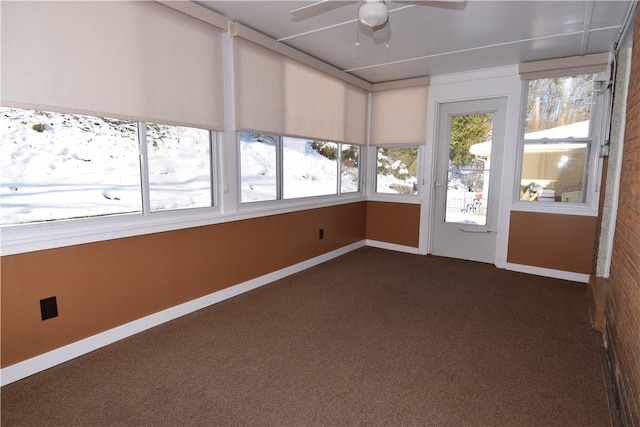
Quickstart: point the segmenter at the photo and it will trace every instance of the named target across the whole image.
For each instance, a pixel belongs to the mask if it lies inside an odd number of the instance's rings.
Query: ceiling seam
[[[583,28],[583,32],[581,44],[581,55],[586,55],[588,48],[590,32],[591,23],[593,15],[594,6],[594,2],[591,0],[585,0],[585,11]]]
[[[432,58],[474,51],[497,47],[542,40],[559,37],[563,37],[575,35],[581,35],[584,31],[575,31],[569,33],[538,37],[494,44],[478,47],[446,52],[441,53],[410,58],[365,66],[346,69],[345,72],[350,72],[398,64],[415,61]]]

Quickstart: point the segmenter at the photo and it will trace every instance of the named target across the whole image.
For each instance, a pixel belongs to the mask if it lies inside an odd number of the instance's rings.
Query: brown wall
[[[370,201],[367,204],[366,227],[366,238],[372,240],[418,248],[419,247],[420,213],[420,205],[416,204],[397,203]]]
[[[619,201],[614,238],[606,308],[606,335],[619,396],[623,425],[640,426],[640,10],[635,15],[635,24],[625,132],[620,179]]]
[[[593,217],[512,211],[510,222],[507,262],[512,263],[585,274],[590,274],[597,218]]]
[[[5,367],[153,313],[289,266],[365,239],[366,202],[356,203],[220,224],[1,257],[1,365]],[[59,317],[41,321],[39,299],[57,296]],[[319,228],[324,228],[324,240],[319,240]]]

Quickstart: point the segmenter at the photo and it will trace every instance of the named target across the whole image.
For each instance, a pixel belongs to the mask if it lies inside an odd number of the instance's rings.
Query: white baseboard
[[[265,275],[179,305],[155,313],[37,356],[4,368],[0,370],[0,386],[6,385],[73,359],[143,331],[217,303],[265,285],[277,280],[302,271],[362,247],[368,246],[413,254],[419,254],[419,248],[367,239]],[[531,274],[585,283],[589,282],[589,275],[509,263],[507,263],[505,269]]]
[[[0,370],[0,385],[3,386],[63,363],[143,331],[251,290],[317,265],[365,246],[364,240],[265,275],[161,311],[70,344],[12,365]]]
[[[419,248],[390,243],[373,240],[368,239],[364,242],[366,242],[366,246],[368,246],[402,252],[413,254],[419,254]]]
[[[561,279],[584,283],[589,283],[590,274],[585,274],[565,271],[517,264],[516,264],[507,262],[504,269],[525,273],[541,276]]]

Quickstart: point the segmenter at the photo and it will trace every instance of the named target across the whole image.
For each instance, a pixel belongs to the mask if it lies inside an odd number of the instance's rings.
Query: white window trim
[[[604,138],[603,134],[604,108],[604,94],[595,94],[597,100],[592,111],[590,120],[591,138],[568,138],[562,140],[567,142],[586,143],[590,145],[590,151],[588,160],[589,170],[585,176],[587,180],[586,191],[586,201],[582,203],[550,202],[531,202],[520,200],[520,181],[522,173],[522,168],[525,143],[534,143],[539,140],[532,139],[524,140],[524,130],[526,126],[526,105],[528,98],[528,86],[529,80],[522,80],[522,89],[521,108],[516,165],[515,184],[513,188],[513,198],[510,207],[511,211],[534,212],[583,216],[598,216],[599,186],[599,178],[602,172],[603,163],[599,153],[600,147]],[[545,142],[552,143],[556,140],[545,140]],[[568,73],[567,76],[574,75],[576,73]]]
[[[137,213],[50,222],[8,226],[0,228],[1,255],[5,256],[37,251],[98,242],[123,238],[211,225],[307,210],[367,201],[361,193],[350,193],[348,197],[324,196],[290,200],[284,203],[254,203],[260,206],[243,206],[238,212],[224,213],[218,208],[195,208],[176,211],[156,212],[147,216]]]
[[[293,206],[305,206],[304,201],[340,200],[352,197],[358,199],[362,198],[364,195],[363,187],[364,183],[363,178],[365,168],[362,161],[365,157],[365,146],[346,142],[339,142],[319,140],[317,141],[336,144],[337,151],[336,156],[336,160],[337,164],[336,169],[337,174],[335,194],[315,195],[291,198],[284,198],[283,193],[284,177],[283,179],[284,165],[284,139],[289,138],[307,140],[315,140],[314,138],[304,137],[297,137],[272,133],[255,131],[238,131],[236,134],[236,144],[238,155],[238,198],[237,203],[238,207],[238,211],[247,212],[259,211],[262,209],[255,209],[251,206],[268,207]],[[240,133],[248,133],[252,133],[268,135],[277,137],[276,150],[276,199],[242,202],[242,186],[240,144]],[[341,173],[342,145],[347,145],[360,147],[358,174],[358,191],[341,193]],[[302,205],[298,201],[303,201]]]
[[[63,219],[54,221],[8,225],[0,227],[0,254],[4,256],[130,237],[224,223],[300,211],[367,201],[362,191],[364,163],[360,160],[360,191],[356,192],[259,202],[246,203],[225,207],[219,203],[221,194],[223,151],[221,145],[222,133],[213,131],[211,144],[212,168],[212,189],[215,206],[151,212],[147,214],[139,212],[99,216],[77,219]],[[364,158],[365,147],[361,147],[361,154]],[[233,165],[228,169],[238,170]]]
[[[141,211],[136,212],[99,215],[83,218],[63,218],[55,220],[3,225],[0,228],[0,252],[2,256],[49,249],[113,239],[193,227],[208,224],[212,215],[218,215],[221,211],[218,205],[219,167],[219,132],[208,131],[210,140],[210,170],[212,206],[150,211],[146,133],[146,122],[136,122],[140,162]]]
[[[375,201],[399,203],[412,204],[420,204],[422,201],[421,196],[424,179],[420,175],[423,169],[421,163],[423,159],[423,152],[425,149],[424,145],[417,144],[415,145],[394,145],[368,146],[367,159],[367,164],[371,165],[368,171],[368,184],[367,200]],[[418,155],[417,153],[418,160],[417,193],[409,195],[405,194],[383,193],[377,192],[377,152],[378,148],[418,148]]]

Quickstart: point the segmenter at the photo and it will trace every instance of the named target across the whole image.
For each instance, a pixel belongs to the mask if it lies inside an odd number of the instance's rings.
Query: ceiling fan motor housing
[[[372,1],[365,1],[360,8],[358,13],[359,21],[363,24],[372,27],[376,27],[386,23],[388,16],[388,10],[386,4],[381,0],[374,0]]]

